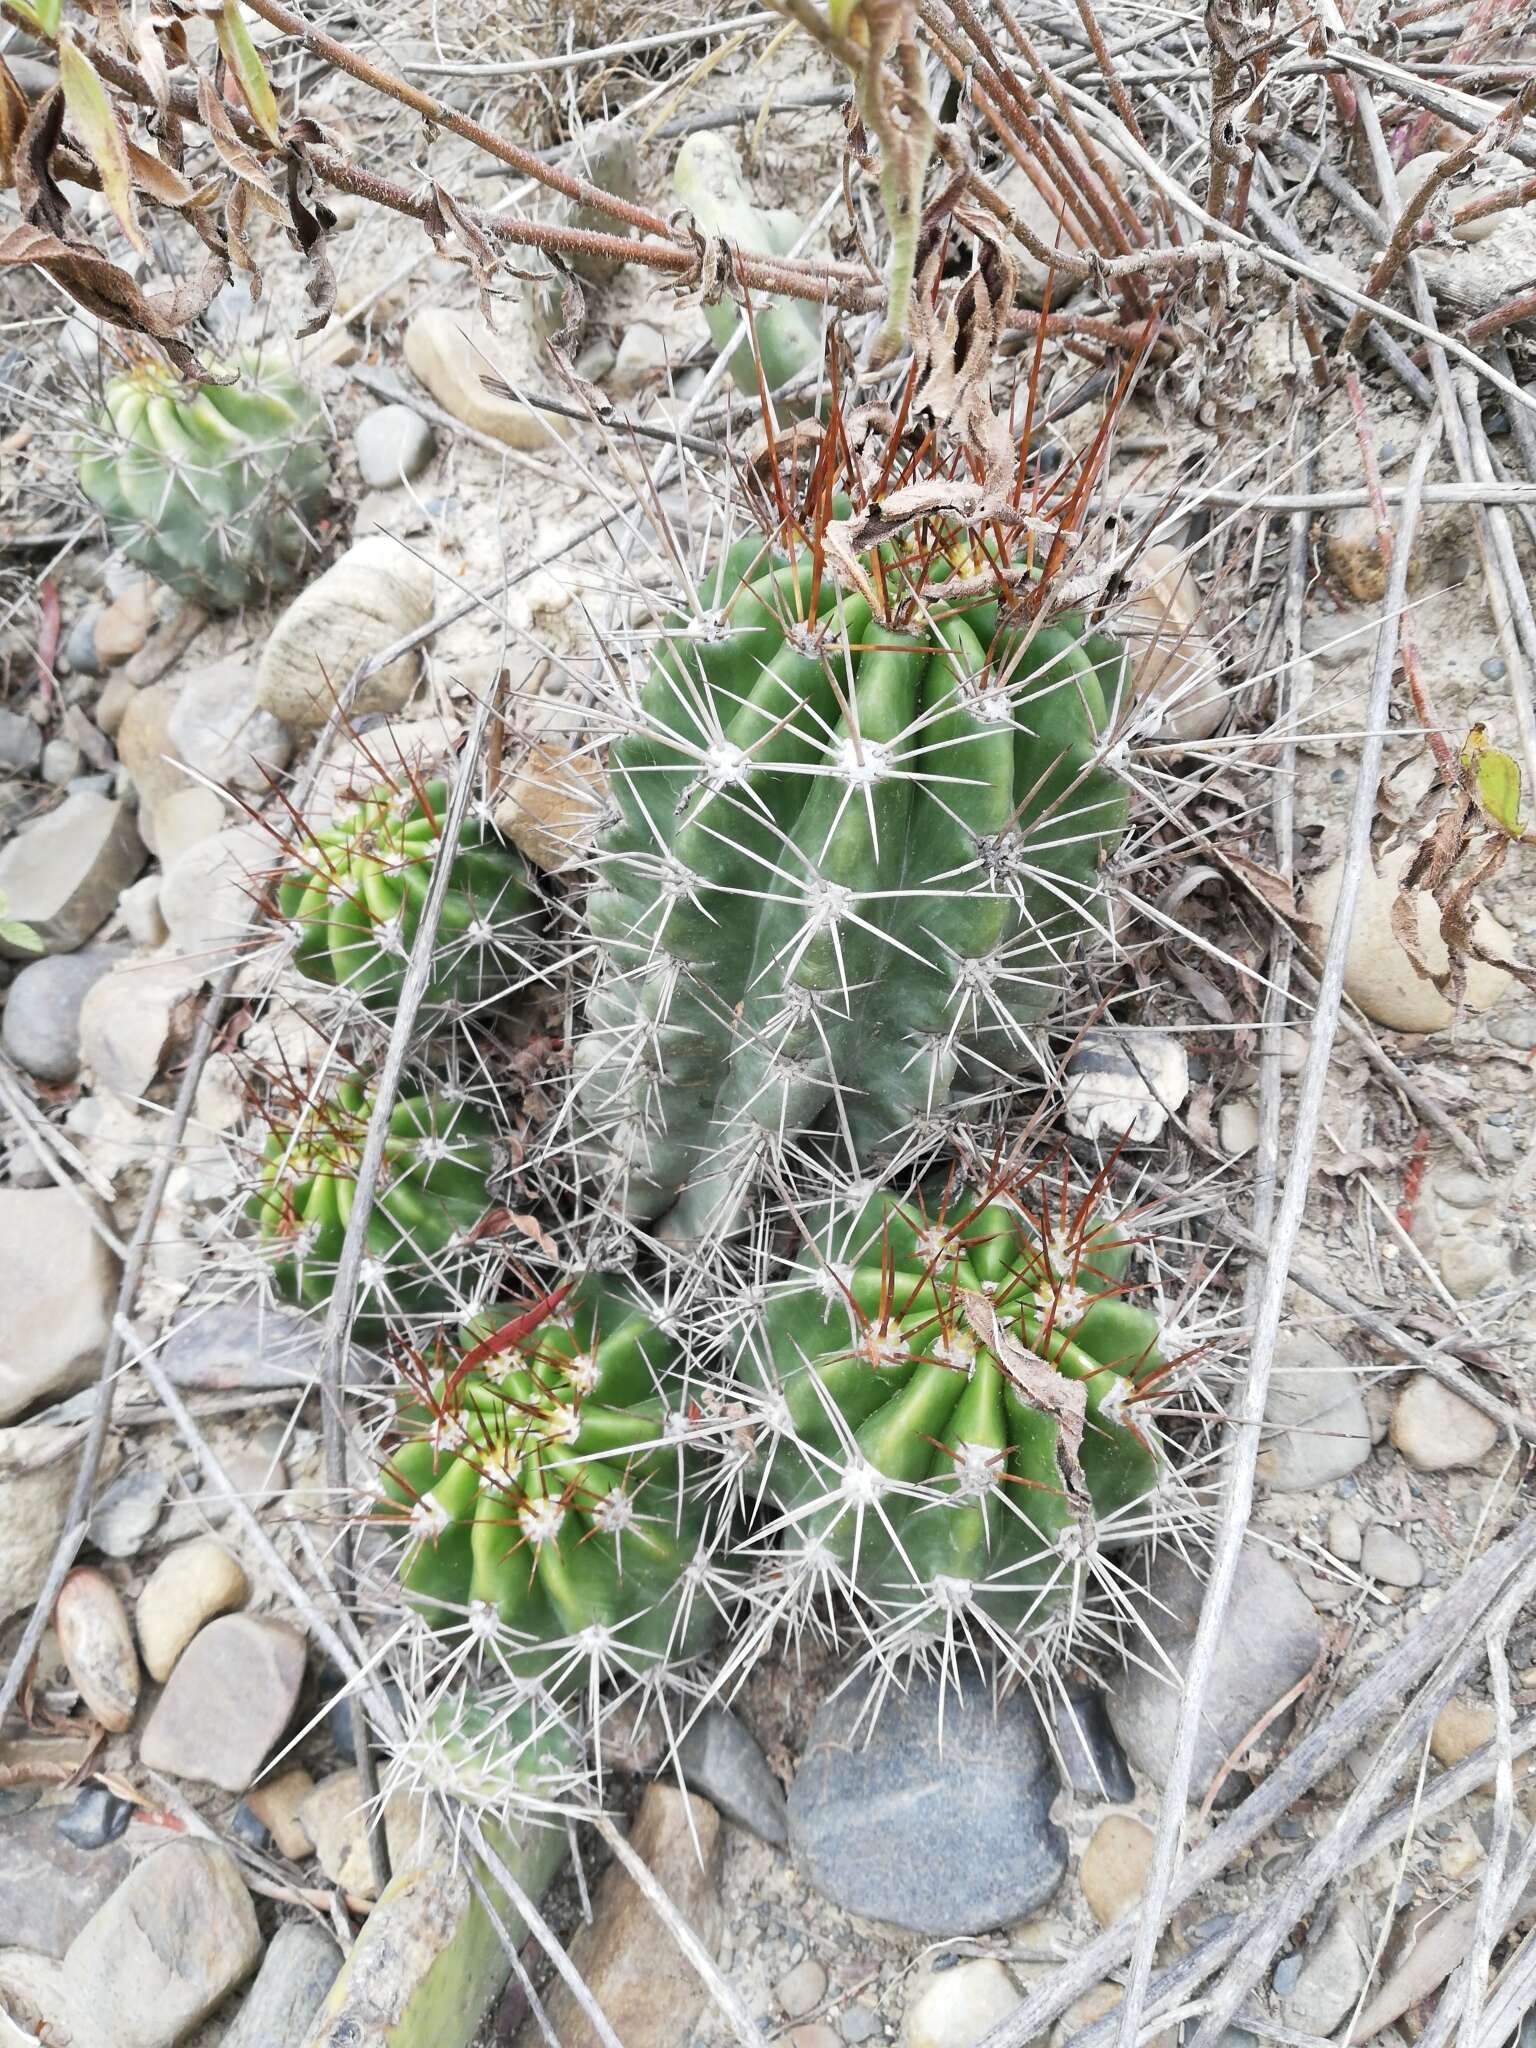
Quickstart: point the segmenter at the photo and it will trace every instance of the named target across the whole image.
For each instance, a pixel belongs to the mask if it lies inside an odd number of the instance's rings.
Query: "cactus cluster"
[[[946,582],[985,559],[953,528],[915,558],[867,557],[855,588],[835,581],[812,548],[775,561],[750,544],[726,558],[687,616],[669,619],[631,727],[610,747],[609,776],[617,817],[602,838],[587,919],[601,959],[577,1060],[575,1115],[611,1203],[635,1220],[662,1218],[670,1242],[693,1244],[732,1226],[762,1156],[823,1127],[858,1168],[897,1154],[915,1124],[1014,1075],[1094,910],[1101,863],[1125,830],[1127,792],[1104,758],[1126,666],[1121,648],[1073,615],[1037,628],[1010,623],[996,599],[945,601]]]
[[[137,565],[187,599],[218,611],[234,610],[292,587],[315,550],[315,528],[330,498],[329,433],[319,404],[275,353],[244,352],[236,362],[237,381],[190,387],[157,362],[144,361],[108,381],[102,410],[76,452],[83,491],[103,514],[111,543]]]

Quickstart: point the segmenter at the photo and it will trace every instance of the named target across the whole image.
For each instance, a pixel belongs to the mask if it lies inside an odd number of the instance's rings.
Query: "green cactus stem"
[[[943,608],[944,581],[986,562],[961,534],[913,564],[864,561],[858,592],[839,586],[811,548],[785,563],[750,542],[732,551],[688,618],[669,622],[629,727],[609,748],[609,779],[618,814],[601,839],[588,921],[601,964],[576,1056],[576,1113],[588,1160],[614,1206],[640,1221],[665,1216],[664,1235],[686,1245],[730,1226],[763,1155],[825,1127],[860,1169],[879,1162],[954,1097],[990,1092],[1027,1066],[1028,1031],[1050,1008],[1063,967],[1094,918],[1101,864],[1119,843],[1127,817],[1127,790],[1104,758],[1126,671],[1123,649],[1072,614],[1030,629],[1001,619],[996,599]]]
[[[441,844],[448,803],[447,783],[437,779],[408,789],[380,788],[328,827],[303,834],[276,889],[279,912],[297,935],[296,964],[311,979],[354,991],[372,1008],[388,1009],[397,1004]],[[523,862],[483,818],[467,817],[449,857],[452,871],[436,937],[436,951],[425,1001],[468,1011],[502,996],[527,978],[527,950],[537,908]]]
[[[1158,1487],[1161,1455],[1149,1416],[1167,1374],[1154,1315],[1124,1298],[1130,1241],[1083,1207],[1070,1217],[1047,1196],[1035,1210],[1009,1193],[973,1198],[959,1191],[934,1205],[883,1193],[822,1223],[739,1346],[738,1376],[764,1393],[769,1421],[759,1483],[783,1515],[768,1533],[838,1574],[896,1624],[936,1626],[961,1609],[985,1618],[982,1632],[1016,1640],[1040,1628],[1073,1597],[1077,1563],[1105,1537],[1126,1533],[1129,1511]]]
[[[498,1655],[509,1670],[557,1689],[584,1681],[592,1662],[636,1672],[691,1658],[710,1644],[719,1626],[719,1609],[709,1589],[711,1518],[697,1406],[679,1366],[678,1346],[647,1303],[613,1278],[588,1277],[524,1311],[470,1326],[471,1348],[460,1357],[422,1364],[383,1473],[379,1514],[400,1526],[408,1542],[400,1573],[410,1595],[444,1628],[499,1628]]]
[[[217,611],[235,610],[293,586],[315,552],[314,529],[330,499],[329,431],[320,405],[275,352],[243,352],[236,383],[191,388],[155,361],[140,363],[107,383],[102,411],[77,450],[79,479],[86,494],[103,512],[111,545],[182,597]]]
[[[371,1331],[390,1315],[442,1317],[456,1314],[472,1292],[476,1271],[467,1238],[492,1205],[490,1182],[506,1161],[493,1118],[476,1104],[415,1092],[398,1098],[391,1114],[381,1174],[368,1224],[365,1257],[360,1277],[358,1324]],[[374,1106],[365,1079],[350,1077],[285,1109],[275,1102],[267,1108],[271,1127],[261,1155],[258,1185],[250,1204],[277,1294],[300,1307],[323,1307],[330,1298],[355,1193],[356,1177]]]

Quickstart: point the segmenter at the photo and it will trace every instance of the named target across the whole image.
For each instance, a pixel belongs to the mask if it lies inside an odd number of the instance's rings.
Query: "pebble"
[[[781,2008],[788,2017],[798,2019],[815,2010],[826,1996],[829,1981],[826,1969],[815,1957],[806,1956],[780,1979],[775,1988],[775,1996]]]
[[[1277,1337],[1257,1467],[1258,1475],[1274,1493],[1298,1491],[1328,1484],[1347,1475],[1365,1461],[1372,1448],[1370,1422],[1360,1383],[1342,1355],[1318,1333],[1303,1326],[1284,1328]]]
[[[1493,213],[1456,226],[1450,223],[1456,211],[1494,188],[1514,186],[1530,174],[1520,160],[1502,150],[1490,150],[1468,167],[1441,187],[1430,203],[1427,218],[1443,212],[1446,233],[1462,244],[1476,244],[1498,234],[1505,223],[1503,214]],[[1448,159],[1447,152],[1427,150],[1410,159],[1395,173],[1399,200],[1405,207]]]
[[[264,793],[291,761],[295,740],[288,727],[257,700],[257,671],[247,660],[231,658],[189,672],[176,692],[166,720],[166,737],[175,760],[194,774],[223,787]]]
[[[1329,521],[1324,550],[1329,569],[1356,603],[1378,605],[1386,594],[1387,570],[1380,551],[1375,516],[1364,506],[1337,514]],[[1416,547],[1410,560],[1407,588],[1414,590],[1421,583],[1424,571],[1423,550]]]
[[[84,2010],[94,2016],[118,2048],[168,2048],[192,2032],[255,1967],[263,1947],[253,1907],[232,1857],[216,1843],[182,1837],[142,1861],[73,1940],[64,1959],[64,1981]]]
[[[1323,1640],[1316,1612],[1281,1564],[1256,1542],[1247,1542],[1239,1554],[1231,1600],[1206,1691],[1190,1789],[1191,1800],[1201,1801],[1226,1758],[1262,1717],[1314,1667]],[[1180,1685],[1191,1656],[1204,1587],[1185,1560],[1171,1549],[1160,1552],[1150,1566],[1147,1599],[1137,1601],[1146,1633],[1139,1661],[1128,1658],[1119,1666],[1109,1690],[1109,1717],[1131,1763],[1161,1787],[1165,1782],[1172,1755],[1181,1697]]]
[[[1452,1207],[1463,1210],[1476,1210],[1496,1198],[1499,1189],[1479,1175],[1470,1171],[1460,1170],[1434,1176],[1431,1185],[1437,1198]]]
[[[1364,1536],[1361,1563],[1364,1574],[1388,1585],[1405,1589],[1418,1585],[1423,1577],[1422,1561],[1410,1543],[1393,1529],[1376,1522],[1367,1529]]]
[[[147,962],[127,959],[94,983],[81,1007],[80,1026],[82,1064],[95,1078],[100,1087],[130,1103],[138,1103],[152,1086],[175,1039],[185,1000],[201,984],[201,964],[178,959]]]
[[[102,1573],[86,1566],[70,1572],[61,1587],[54,1613],[54,1625],[68,1673],[90,1713],[109,1732],[124,1733],[133,1723],[142,1679],[128,1615],[114,1586]]]
[[[263,878],[273,866],[274,848],[270,834],[261,826],[249,824],[222,831],[186,848],[164,867],[158,904],[172,943],[185,954],[202,956],[203,964],[212,967],[217,957],[248,943],[256,903],[263,893]]]
[[[138,795],[141,835],[152,852],[161,853],[160,824],[163,807],[175,794],[187,792],[193,785],[176,760],[169,724],[177,702],[177,688],[169,682],[159,682],[136,691],[125,710],[115,740],[120,763]]]
[[[891,1689],[871,1727],[866,1711],[871,1682],[861,1676],[822,1702],[789,1796],[790,1845],[802,1877],[843,1909],[930,1935],[973,1934],[1023,1917],[1054,1894],[1066,1867],[1066,1837],[1048,1813],[1058,1788],[1058,1776],[1032,1703],[1020,1692],[994,1710],[988,1687],[973,1673],[941,1689],[938,1679],[917,1675],[904,1693]]]
[[[118,1258],[96,1232],[101,1206],[77,1188],[50,1187],[31,1189],[0,1188],[0,1423],[11,1422],[38,1402],[60,1399],[94,1380],[109,1331],[120,1278]]]
[[[41,765],[42,780],[53,788],[63,788],[80,775],[83,765],[82,751],[74,741],[60,737],[48,741],[42,750]]]
[[[128,1850],[110,1836],[101,1844],[79,1845],[62,1824],[66,1813],[59,1808],[35,1807],[29,1812],[6,1816],[0,1826],[0,1949],[16,1946],[58,1958],[127,1876],[131,1865]]]
[[[1498,1442],[1498,1425],[1427,1373],[1414,1373],[1397,1397],[1390,1421],[1390,1441],[1412,1467],[1420,1471],[1435,1471],[1478,1464]]]
[[[903,2015],[899,2048],[971,2048],[1018,2005],[1020,1994],[1005,1967],[994,1958],[977,1958],[929,1974]]]
[[[73,1079],[80,1066],[80,1011],[88,991],[127,951],[121,946],[101,945],[37,960],[21,969],[10,987],[0,1025],[0,1043],[18,1066],[36,1078],[55,1084]]]
[[[174,1549],[160,1562],[137,1599],[135,1617],[144,1664],[153,1678],[163,1683],[170,1675],[183,1651],[207,1622],[242,1605],[249,1596],[249,1584],[241,1564],[224,1546],[211,1539],[199,1539]]]
[[[1069,1062],[1065,1110],[1067,1126],[1074,1136],[1110,1144],[1121,1141],[1135,1147],[1151,1145],[1162,1133],[1169,1113],[1181,1107],[1189,1092],[1189,1062],[1181,1041],[1163,1034],[1139,1031],[1122,1035],[1113,1031],[1086,1031]]]
[[[1218,1135],[1222,1150],[1230,1157],[1242,1157],[1254,1151],[1258,1144],[1260,1132],[1258,1109],[1252,1101],[1242,1098],[1223,1104],[1218,1117]]]
[[[559,875],[587,857],[605,807],[603,774],[594,756],[550,736],[535,741],[514,771],[505,795],[497,804],[492,816],[498,829],[539,869]]]
[[[426,307],[411,317],[403,340],[406,363],[443,409],[465,424],[515,448],[547,451],[561,434],[561,422],[553,416],[541,414],[518,399],[488,389],[482,379],[489,375],[521,390],[537,382],[531,339],[519,329],[498,334],[473,312]]]
[[[1143,1823],[1127,1816],[1111,1815],[1100,1823],[1083,1854],[1078,1878],[1083,1895],[1100,1927],[1108,1927],[1139,1901],[1144,1892],[1154,1853],[1154,1835]]]
[[[171,1380],[180,1387],[200,1391],[264,1390],[313,1384],[319,1377],[322,1352],[320,1332],[312,1320],[296,1312],[252,1301],[195,1306],[175,1325],[164,1347],[160,1361]]]
[[[1104,1694],[1099,1687],[1069,1683],[1061,1693],[1053,1693],[1051,1725],[1058,1760],[1073,1791],[1094,1802],[1123,1803],[1135,1797],[1135,1784],[1108,1719]]]
[[[1132,687],[1137,702],[1155,707],[1157,721],[1150,731],[1157,737],[1191,744],[1210,737],[1220,725],[1228,707],[1216,648],[1203,621],[1207,609],[1200,588],[1181,550],[1164,543],[1145,549],[1132,570],[1133,588],[1127,600],[1114,610],[1112,630],[1131,647]]]
[[[241,1841],[262,1853],[268,1853],[272,1846],[272,1839],[269,1831],[244,1800],[235,1806],[229,1822],[230,1831]]]
[[[842,2040],[856,2048],[861,2044],[884,2038],[884,2026],[879,2014],[868,2005],[856,2004],[845,2008],[839,2016],[838,2025]]]
[[[66,796],[59,806],[23,828],[0,851],[0,890],[10,918],[29,924],[47,954],[73,953],[98,931],[115,907],[122,890],[140,873],[146,856],[133,814],[126,805],[98,794],[80,793]],[[0,938],[0,957],[30,957]]]
[[[130,679],[119,673],[109,678],[95,704],[93,716],[98,729],[110,740],[116,741],[128,712],[139,693]]]
[[[0,770],[19,776],[27,776],[37,770],[42,759],[43,745],[40,730],[33,720],[19,713],[0,707]]]
[[[392,404],[373,409],[361,420],[354,434],[354,446],[362,481],[371,488],[387,488],[417,476],[433,458],[437,445],[432,425],[408,405]]]
[[[300,1810],[315,1788],[315,1781],[304,1767],[295,1766],[260,1784],[248,1793],[245,1804],[269,1832],[279,1852],[285,1857],[298,1859],[313,1853],[314,1841],[300,1818]]]
[[[345,1891],[369,1900],[376,1896],[366,1826],[366,1803],[358,1771],[349,1769],[324,1777],[299,1805],[297,1820],[313,1842],[313,1853],[329,1880]],[[421,1827],[421,1810],[414,1798],[394,1793],[384,1804],[385,1832],[393,1869],[409,1863],[417,1853]]]
[[[101,1493],[92,1508],[87,1533],[88,1539],[102,1554],[116,1558],[128,1558],[138,1553],[158,1525],[163,1512],[167,1492],[165,1478],[159,1473],[136,1471],[124,1475]]]
[[[1283,2017],[1298,2030],[1316,2037],[1330,2036],[1352,2010],[1365,1980],[1366,1958],[1372,1945],[1363,1912],[1347,1897],[1336,1904],[1326,1929],[1299,1956],[1287,1959],[1298,1964],[1292,1984],[1281,1985],[1279,1969],[1275,1973],[1275,1990],[1283,1997]]]
[[[635,322],[628,326],[620,343],[608,386],[616,396],[631,397],[653,382],[663,377],[673,353],[666,336],[657,328],[645,322]]]
[[[1495,1710],[1488,1704],[1452,1701],[1443,1708],[1433,1724],[1430,1741],[1431,1752],[1443,1766],[1453,1767],[1494,1739],[1497,1723]],[[1525,1761],[1516,1764],[1516,1777],[1522,1776],[1529,1767]],[[1489,1784],[1493,1779],[1493,1770],[1490,1764]]]
[[[118,904],[118,913],[130,937],[138,947],[153,948],[163,943],[168,934],[159,904],[161,881],[159,872],[145,875],[121,893]]]
[[[1441,1277],[1450,1293],[1458,1300],[1471,1300],[1494,1285],[1508,1283],[1511,1271],[1508,1253],[1498,1238],[1497,1227],[1490,1225],[1490,1235],[1442,1236],[1436,1256]]]
[[[825,2022],[815,2021],[793,2028],[787,2037],[791,2048],[841,2048],[841,2036]]]
[[[1399,883],[1414,853],[1407,844],[1366,863],[1346,956],[1344,980],[1348,993],[1373,1020],[1399,1032],[1426,1033],[1447,1029],[1455,1020],[1456,1012],[1432,981],[1421,978],[1391,930],[1390,918]],[[1474,960],[1468,963],[1465,1005],[1471,1011],[1489,1008],[1513,987],[1503,968]],[[1313,881],[1306,898],[1306,915],[1325,933],[1330,929],[1342,884],[1344,862],[1341,857]],[[1449,959],[1438,929],[1439,914],[1428,894],[1417,897],[1419,942],[1426,962],[1436,972],[1444,972]],[[1508,956],[1513,946],[1508,932],[1481,910],[1474,921],[1474,935],[1497,956]]]
[[[64,653],[66,665],[73,674],[98,677],[104,671],[96,643],[97,628],[106,608],[98,604],[90,604],[73,621],[65,638]]]
[[[1536,1007],[1525,1005],[1504,1011],[1490,1020],[1489,1029],[1491,1035],[1502,1043],[1522,1052],[1536,1050]]]
[[[707,1996],[701,1981],[671,1941],[658,1941],[655,1914],[620,1865],[611,1863],[598,1885],[590,1923],[579,1927],[567,1946],[569,1956],[625,2048],[670,2048],[687,2039]],[[658,1780],[646,1788],[628,1840],[710,1952],[717,1949],[724,1920],[717,1887],[722,1858],[722,1832],[717,1814],[708,1803]],[[564,2048],[596,2048],[595,2036],[563,1982],[556,1983],[545,2001],[552,2031]],[[525,2029],[523,2040],[537,2040],[537,2033]]]
[[[698,1717],[679,1748],[678,1764],[689,1788],[707,1798],[728,1819],[775,1846],[785,1846],[789,1840],[786,1795],[752,1735],[729,1709],[712,1707]]]
[[[343,1956],[333,1936],[313,1921],[288,1921],[277,1930],[256,1977],[231,2027],[223,2036],[221,2048],[300,2048],[308,2040],[312,2023],[340,1969]]]
[[[105,668],[121,667],[145,645],[155,621],[155,586],[151,580],[140,578],[103,610],[95,623],[94,646],[97,661]]]
[[[41,1424],[0,1429],[0,1622],[21,1609],[29,1609],[42,1588],[65,1520],[73,1486],[75,1457],[82,1433],[78,1427]],[[110,1472],[121,1455],[116,1445],[109,1442],[103,1477]]]
[[[163,864],[173,862],[185,848],[220,831],[230,820],[230,810],[213,790],[194,786],[175,791],[157,805],[154,814],[154,847]]]
[[[1355,1564],[1361,1561],[1363,1546],[1363,1536],[1360,1524],[1348,1511],[1340,1509],[1333,1512],[1329,1519],[1327,1531],[1327,1546],[1331,1554],[1342,1563]]]
[[[231,1792],[243,1792],[254,1782],[263,1762],[293,1717],[305,1671],[305,1641],[299,1632],[283,1623],[247,1614],[232,1614],[206,1623],[179,1657],[140,1742],[142,1764],[177,1777],[205,1781]]]
[[[98,1780],[89,1780],[80,1790],[71,1805],[59,1813],[56,1824],[58,1834],[81,1851],[97,1851],[120,1839],[127,1830],[135,1810],[134,1803],[115,1794]]]
[[[324,725],[335,703],[335,695],[358,664],[427,622],[432,616],[438,582],[428,564],[390,538],[376,534],[355,544],[294,599],[274,625],[261,654],[256,693],[259,703],[284,723],[308,730]],[[353,715],[399,711],[415,691],[421,673],[419,653],[414,651],[396,658],[365,682],[352,700]]]

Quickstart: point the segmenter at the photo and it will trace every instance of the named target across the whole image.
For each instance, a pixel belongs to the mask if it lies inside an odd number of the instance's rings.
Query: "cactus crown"
[[[143,361],[108,382],[101,412],[78,448],[78,473],[85,494],[103,511],[112,545],[183,597],[216,610],[232,610],[292,586],[315,549],[313,526],[326,510],[331,484],[326,422],[318,402],[275,355],[246,351],[239,357],[237,382],[188,388],[158,362]]]

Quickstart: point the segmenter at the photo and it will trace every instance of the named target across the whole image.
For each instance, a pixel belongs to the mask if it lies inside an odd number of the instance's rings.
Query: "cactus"
[[[418,1093],[400,1095],[393,1108],[377,1192],[367,1228],[367,1249],[360,1280],[358,1325],[376,1330],[387,1313],[441,1317],[459,1312],[474,1283],[466,1237],[491,1206],[489,1183],[506,1158],[490,1115],[469,1102]],[[270,1132],[262,1151],[258,1186],[248,1206],[270,1258],[269,1271],[278,1294],[301,1307],[321,1306],[330,1299],[372,1110],[367,1081],[350,1076],[320,1093],[295,1090],[293,1104],[269,1103]]]
[[[397,1004],[441,841],[448,796],[446,783],[433,780],[404,790],[383,786],[328,827],[304,834],[290,849],[290,863],[277,888],[278,908],[297,936],[296,963],[309,978],[355,991],[370,1007],[388,1009]],[[521,860],[483,819],[467,818],[452,856],[452,871],[436,939],[437,951],[424,1000],[466,1011],[487,1003],[519,984],[526,976],[525,953],[536,904]]]
[[[591,1664],[635,1674],[691,1658],[713,1641],[720,1617],[710,1580],[709,1423],[680,1369],[677,1346],[648,1303],[614,1279],[589,1276],[501,1324],[493,1316],[469,1325],[470,1348],[459,1358],[419,1360],[399,1420],[401,1439],[384,1464],[379,1513],[406,1533],[401,1580],[428,1617],[445,1629],[498,1630],[498,1657],[505,1670],[558,1691],[584,1680]]]
[[[975,1639],[1017,1644],[1072,1602],[1080,1564],[1109,1535],[1125,1536],[1135,1506],[1159,1488],[1161,1457],[1149,1412],[1168,1375],[1155,1316],[1123,1298],[1130,1241],[1084,1202],[1069,1213],[1059,1190],[1033,1203],[1006,1185],[975,1195],[951,1188],[936,1202],[884,1193],[823,1212],[789,1275],[774,1285],[741,1339],[736,1367],[743,1384],[761,1390],[766,1421],[758,1484],[781,1512],[760,1540],[785,1540],[792,1563],[859,1594],[901,1633],[937,1631],[961,1613],[975,1618]]]
[[[111,543],[137,565],[187,599],[217,611],[232,610],[293,586],[314,550],[313,523],[325,512],[331,485],[326,423],[318,402],[275,355],[245,351],[237,383],[189,388],[159,363],[144,361],[108,382],[103,411],[77,449],[80,485],[104,515]]]
[[[749,541],[730,552],[688,621],[670,620],[629,728],[609,749],[609,776],[618,814],[602,836],[588,918],[601,963],[576,1056],[576,1119],[609,1201],[634,1220],[668,1216],[664,1236],[694,1244],[732,1224],[764,1152],[797,1141],[824,1119],[860,1169],[899,1149],[915,1125],[960,1093],[993,1090],[1025,1064],[1026,1030],[1049,1008],[1063,962],[1092,918],[1100,863],[1119,842],[1128,812],[1124,786],[1102,759],[1124,682],[1124,650],[1073,615],[1029,631],[1001,620],[996,598],[941,605],[954,560],[969,574],[987,559],[950,532],[948,549],[900,572],[881,556],[863,559],[856,591],[835,584],[817,548],[775,563]]]

